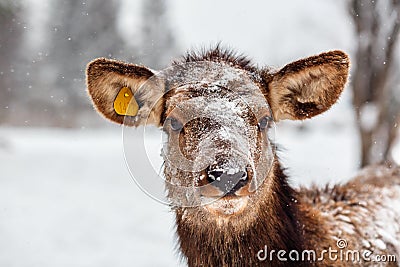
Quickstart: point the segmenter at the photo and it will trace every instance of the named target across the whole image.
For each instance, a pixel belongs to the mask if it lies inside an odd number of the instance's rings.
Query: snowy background
[[[86,115],[71,128],[49,128],[31,124],[28,115],[15,125],[9,122],[0,126],[0,266],[97,266],[178,266],[180,260],[175,252],[173,216],[168,208],[148,197],[135,185],[125,165],[122,144],[122,128],[91,116],[92,110]],[[200,1],[168,1],[169,23],[181,53],[189,48],[212,44],[219,41],[248,55],[260,65],[281,66],[293,60],[327,50],[338,49],[353,53],[352,22],[346,11],[346,2],[333,0],[259,1],[221,1],[204,0]],[[280,155],[291,177],[293,186],[302,185],[344,182],[356,172],[359,160],[357,135],[354,126],[354,118],[351,106],[351,92],[347,90],[338,104],[327,113],[307,122],[285,122],[277,125],[276,140],[282,147]],[[29,40],[34,44],[31,48],[32,53],[47,53],[41,47],[48,41],[45,37],[54,33],[43,26],[48,20],[49,1],[26,1],[29,16],[26,22]],[[125,0],[118,9],[118,28],[126,42],[134,44],[135,34],[139,35],[143,23],[140,19],[141,2]],[[158,132],[154,129],[149,132],[149,140],[155,146],[161,145]],[[400,146],[396,147],[393,155],[400,163]],[[85,87],[80,87],[81,96],[86,102]],[[25,108],[24,103],[14,107],[15,112]],[[63,100],[63,96],[56,93],[51,99]],[[46,113],[50,112],[41,108],[40,102],[36,102],[35,107]],[[143,52],[140,61],[145,62],[149,54]],[[40,91],[37,83],[28,88]],[[156,152],[149,156],[159,160]],[[46,72],[39,74],[46,79]],[[83,64],[75,68],[85,69]],[[24,102],[29,104],[31,97]],[[50,98],[50,92],[45,96]]]

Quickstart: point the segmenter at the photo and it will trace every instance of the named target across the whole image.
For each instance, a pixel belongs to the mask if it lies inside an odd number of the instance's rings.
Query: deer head
[[[171,68],[157,72],[143,66],[128,64],[113,60],[97,59],[89,64],[87,70],[87,85],[89,93],[98,112],[113,122],[133,126],[152,124],[161,128],[168,135],[163,151],[165,180],[169,199],[176,208],[179,221],[195,227],[211,223],[216,227],[231,225],[234,231],[247,228],[256,220],[258,211],[271,205],[276,197],[277,190],[281,182],[276,178],[274,167],[278,162],[269,132],[273,123],[283,119],[302,120],[315,116],[329,109],[338,99],[347,80],[349,64],[348,56],[340,51],[334,51],[314,56],[291,63],[276,72],[267,68],[259,69],[253,66],[243,57],[237,57],[232,53],[218,48],[201,55],[189,53],[183,60],[174,62]],[[119,103],[121,97],[127,97],[131,106]]]

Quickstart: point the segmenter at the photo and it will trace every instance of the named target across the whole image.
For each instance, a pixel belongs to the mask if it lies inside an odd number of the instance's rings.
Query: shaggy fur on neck
[[[264,249],[266,245],[269,251],[273,250],[277,251],[282,249],[288,252],[292,250],[301,251],[308,245],[304,239],[299,204],[296,198],[296,193],[287,183],[287,179],[277,161],[274,168],[274,179],[271,190],[273,193],[264,200],[258,213],[258,217],[251,226],[244,231],[229,230],[229,225],[222,230],[214,223],[203,224],[195,226],[187,223],[182,219],[184,213],[182,209],[176,210],[177,232],[182,253],[187,258],[189,266],[299,266],[306,265],[306,263],[296,262],[279,262],[275,255],[272,261],[261,261],[256,257],[259,250]]]

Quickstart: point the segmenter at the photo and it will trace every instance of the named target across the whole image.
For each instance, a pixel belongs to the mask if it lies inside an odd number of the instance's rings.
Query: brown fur
[[[390,227],[398,229],[391,233],[393,240],[399,240],[400,232],[400,216],[399,212],[393,209],[400,197],[400,168],[397,166],[388,166],[378,165],[368,167],[362,170],[359,175],[343,185],[327,186],[321,189],[316,187],[308,188],[301,188],[299,191],[300,200],[305,208],[309,210],[313,210],[320,217],[319,222],[325,233],[326,242],[324,243],[336,248],[335,239],[345,239],[348,243],[347,250],[356,250],[361,251],[370,250],[376,255],[396,255],[397,262],[389,262],[382,265],[383,266],[398,266],[399,259],[400,255],[399,246],[382,234],[385,232],[391,232]],[[311,235],[312,239],[312,246],[316,248],[320,248],[322,244],[320,240]],[[362,261],[358,266],[381,266],[376,262],[366,262]],[[384,248],[377,242],[384,241],[386,248]],[[343,262],[344,266],[350,266],[350,263]]]
[[[296,194],[287,184],[286,177],[281,170],[277,161],[271,177],[272,189],[264,187],[260,191],[271,190],[277,194],[261,194],[265,197],[258,200],[261,204],[255,205],[255,209],[243,214],[244,218],[256,216],[256,221],[252,218],[246,222],[240,221],[233,217],[228,225],[222,225],[202,214],[197,214],[197,209],[183,211],[182,209],[178,209],[176,214],[177,220],[177,231],[182,252],[187,258],[189,266],[257,266],[266,264],[261,262],[256,258],[257,252],[266,245],[270,248],[290,250],[295,249],[299,251],[306,248],[307,244],[300,221],[299,210]],[[275,259],[270,266],[302,266],[297,263],[279,262]]]
[[[243,55],[238,53],[233,50],[225,49],[218,44],[217,46],[211,49],[207,50],[203,49],[203,50],[199,52],[193,51],[188,52],[185,56],[180,59],[173,62],[173,65],[178,65],[184,63],[195,62],[208,61],[228,63],[234,66],[248,71],[254,73],[258,71],[256,67],[252,63],[250,59]]]
[[[352,266],[356,263],[341,261],[331,261],[327,258],[320,262],[278,261],[276,256],[272,261],[259,261],[256,256],[258,251],[266,246],[270,249],[291,251],[314,250],[318,253],[324,249],[337,248],[336,240],[345,239],[348,243],[348,249],[368,249],[377,254],[392,254],[398,257],[400,248],[390,237],[400,239],[400,214],[390,206],[391,199],[400,201],[400,172],[398,167],[391,168],[374,166],[364,171],[360,176],[346,184],[322,189],[315,188],[294,190],[288,185],[286,176],[275,154],[271,170],[255,193],[251,193],[247,184],[233,196],[223,196],[222,209],[232,204],[229,200],[248,196],[244,207],[232,213],[221,214],[212,204],[190,207],[175,206],[175,210],[179,247],[183,257],[191,266]],[[121,86],[128,86],[135,92],[141,92],[134,97],[141,103],[138,118],[126,121],[127,125],[145,124],[145,115],[150,114],[151,122],[157,125],[164,124],[164,130],[168,135],[169,150],[182,152],[186,159],[196,160],[196,151],[203,148],[207,134],[217,131],[219,126],[206,118],[188,121],[187,113],[174,114],[172,110],[180,103],[204,95],[210,97],[223,95],[230,102],[235,101],[235,93],[248,98],[257,112],[251,113],[246,107],[237,119],[244,122],[243,131],[253,132],[250,153],[252,160],[261,166],[267,163],[262,153],[267,149],[268,134],[259,129],[254,133],[259,121],[269,115],[269,110],[254,103],[264,96],[270,106],[275,120],[288,119],[301,120],[313,117],[329,109],[338,99],[345,85],[348,76],[349,60],[347,55],[340,51],[333,51],[296,61],[275,72],[267,68],[259,70],[246,58],[218,47],[202,53],[190,53],[173,64],[178,70],[179,75],[156,87],[155,91],[140,91],[139,87],[153,75],[152,71],[140,66],[102,59],[93,61],[88,67],[88,90],[98,111],[113,122],[124,123],[123,117],[115,114],[111,106]],[[164,172],[167,183],[166,188],[171,199],[179,199],[187,193],[177,190],[171,181],[183,186],[212,186],[200,192],[214,196],[220,192],[205,180],[197,181],[198,176],[208,176],[205,170],[189,172],[174,167],[170,162],[166,161]],[[191,70],[180,64],[204,61],[216,63],[215,68],[205,70],[200,77],[194,76],[192,83],[181,90],[182,75]],[[233,140],[216,139],[214,143],[218,163],[229,161],[229,151],[234,144]],[[224,72],[234,73],[238,75],[230,79],[225,88],[216,83]],[[171,119],[185,126],[180,131],[172,130]],[[361,262],[360,266],[373,266],[375,262]],[[261,95],[254,91],[242,91],[247,85],[250,90],[257,88]],[[386,230],[385,219],[393,227]],[[195,103],[189,111],[195,110],[200,103]],[[208,86],[217,88],[216,92],[208,90]],[[251,181],[253,172],[246,173]],[[178,165],[183,163],[173,158]],[[151,103],[156,103],[154,110]],[[378,197],[381,191],[385,193]]]
[[[340,51],[333,51],[294,62],[286,66],[274,75],[269,85],[269,90],[270,94],[269,98],[271,107],[275,111],[274,116],[275,120],[288,119],[303,119],[310,118],[323,112],[330,108],[336,101],[339,97],[347,80],[349,64],[349,59],[347,55]]]
[[[88,64],[87,71],[87,84],[88,92],[98,112],[108,119],[119,124],[124,124],[131,126],[136,126],[147,123],[158,125],[160,116],[156,115],[162,111],[162,91],[158,92],[138,92],[141,85],[154,75],[151,71],[144,67],[132,64],[129,64],[114,60],[99,58]],[[140,111],[136,119],[131,118],[117,114],[114,110],[113,103],[117,95],[122,87],[129,87],[135,95],[136,100],[140,107]]]

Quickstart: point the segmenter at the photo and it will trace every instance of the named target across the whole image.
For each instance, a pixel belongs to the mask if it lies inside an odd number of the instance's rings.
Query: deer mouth
[[[250,188],[253,175],[250,167],[240,168],[230,168],[226,169],[207,167],[202,173],[202,178],[199,184],[201,196],[204,204],[203,208],[212,214],[219,216],[229,216],[241,214],[247,206],[250,196],[255,192],[251,192]]]
[[[210,213],[217,216],[232,216],[241,214],[244,211],[248,204],[249,200],[249,196],[238,197],[232,196],[224,196],[224,197],[216,199],[210,203],[206,205],[204,205],[204,208]]]

